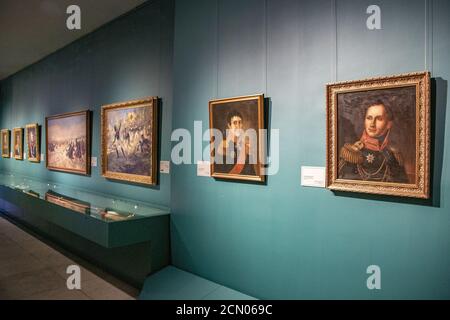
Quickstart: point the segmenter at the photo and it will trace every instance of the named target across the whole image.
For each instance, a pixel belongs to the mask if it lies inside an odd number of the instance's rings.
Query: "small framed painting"
[[[263,130],[265,129],[264,106],[264,95],[258,95],[230,98],[210,101],[209,105],[211,156],[211,176],[215,178],[234,180],[241,180],[261,182],[265,182],[265,172],[263,164],[265,155],[265,144]]]
[[[81,111],[53,116],[46,118],[46,167],[50,170],[59,171],[84,175],[89,175],[91,167],[90,148],[90,111]]]
[[[30,124],[26,126],[27,150],[27,156],[29,161],[34,162],[40,162],[40,148],[39,129],[39,125],[37,124]]]
[[[13,148],[14,146],[13,153],[13,157],[17,160],[23,160],[23,128],[14,128],[13,131]]]
[[[10,158],[10,130],[8,129],[2,129],[1,132],[1,143],[2,157],[5,158]]]

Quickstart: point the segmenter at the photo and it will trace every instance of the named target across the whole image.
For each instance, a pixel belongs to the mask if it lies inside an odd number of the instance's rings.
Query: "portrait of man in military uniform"
[[[13,148],[14,158],[18,160],[22,160],[23,158],[22,149],[23,151],[23,133],[22,128],[14,128],[13,131],[13,142],[14,150]]]
[[[9,158],[10,156],[10,143],[9,130],[7,129],[3,129],[1,132],[1,138],[2,142],[1,146],[2,150],[2,157],[5,158]]]
[[[34,130],[32,129],[31,128],[28,132],[28,157],[31,158],[36,158],[37,156],[37,151],[36,138],[36,134]]]
[[[351,192],[430,199],[430,145],[431,137],[430,116],[431,92],[429,71],[340,82],[327,84],[327,148],[326,187],[334,192]]]
[[[232,174],[252,175],[256,175],[256,170],[255,165],[258,163],[250,161],[250,153],[252,148],[256,141],[251,142],[249,137],[244,135],[245,133],[243,129],[243,117],[236,109],[229,112],[227,119],[227,131],[225,137],[219,144],[219,146],[216,151],[216,158],[221,157],[221,163],[216,162],[216,170],[220,172]]]
[[[339,160],[338,177],[344,179],[402,183],[407,183],[408,181],[403,165],[402,154],[390,142],[390,134],[393,124],[394,116],[389,106],[385,103],[381,101],[377,101],[368,105],[365,111],[364,130],[359,140],[352,144],[348,143],[344,144],[340,151]]]
[[[352,92],[339,95],[340,106],[339,123],[338,163],[337,174],[338,179],[407,184],[415,182],[415,131],[416,127],[415,118],[415,87],[410,87],[398,88],[358,92]]]
[[[40,160],[40,152],[39,145],[38,128],[39,128],[37,124],[30,124],[26,126],[27,146],[28,157],[29,161],[35,162],[39,162]]]
[[[260,129],[264,129],[263,96],[258,94],[257,96],[241,97],[217,100],[210,101],[210,122],[211,136],[212,156],[211,175],[217,178],[243,180],[264,181],[264,176],[261,169],[261,142],[258,138]]]

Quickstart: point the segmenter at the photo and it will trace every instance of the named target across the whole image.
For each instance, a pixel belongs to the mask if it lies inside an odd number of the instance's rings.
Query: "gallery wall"
[[[91,177],[48,171],[45,166],[45,160],[38,164],[10,159],[0,159],[0,171],[69,185],[96,192],[105,193],[115,196],[154,203],[163,206],[169,206],[170,196],[170,175],[160,175],[157,187],[144,187],[127,183],[109,181],[101,177],[100,124],[101,106],[112,103],[138,99],[150,96],[157,96],[161,98],[160,147],[160,158],[167,161],[170,156],[170,142],[172,107],[172,64],[173,42],[173,1],[153,0],[107,24],[94,32],[52,54],[1,82],[0,103],[0,128],[24,127],[28,123],[37,123],[42,125],[42,140],[45,140],[45,116],[89,109],[93,111],[92,156],[98,158],[98,167],[92,167]],[[42,153],[45,153],[45,143],[41,142]]]
[[[203,121],[203,131],[208,128],[208,103],[209,99],[263,93],[269,98],[269,127],[280,130],[280,168],[277,174],[269,177],[266,185],[221,181],[197,176],[197,165],[174,166],[171,175],[172,260],[176,266],[258,298],[280,299],[311,298],[343,299],[352,298],[450,298],[449,272],[450,268],[450,151],[448,142],[450,138],[450,112],[446,112],[449,97],[448,84],[450,77],[450,3],[446,0],[379,0],[375,1],[327,0],[176,0],[175,18],[173,128],[186,128],[194,132],[194,121]],[[325,189],[300,187],[300,166],[326,166],[326,116],[325,83],[397,74],[424,70],[431,70],[433,81],[433,128],[432,171],[433,197],[429,202],[396,198],[343,193],[337,194]],[[381,7],[382,29],[371,31],[366,28],[366,8],[374,3]],[[381,290],[368,291],[366,270],[371,264],[381,267]]]
[[[100,109],[102,105],[156,95],[162,98],[161,160],[170,160],[172,129],[186,128],[194,135],[194,121],[203,121],[203,131],[208,128],[208,103],[209,99],[263,93],[269,98],[269,129],[280,129],[280,168],[277,174],[269,177],[266,185],[220,181],[205,177],[198,177],[196,165],[172,165],[170,175],[160,175],[159,186],[152,188],[105,180],[100,173],[100,167],[93,167],[91,178],[46,170],[44,161],[39,164],[0,158],[0,171],[58,182],[94,191],[171,207],[171,235],[172,259],[175,266],[258,298],[282,299],[305,298],[450,298],[449,272],[450,268],[450,179],[449,164],[450,114],[446,111],[449,96],[450,4],[447,0],[357,0],[176,0],[174,10],[172,1],[152,1],[10,77],[0,83],[0,127],[9,129],[35,122],[43,125],[46,116],[89,108],[93,111],[93,157],[100,157]],[[325,83],[426,70],[433,72],[433,198],[429,201],[351,194],[335,194],[325,189],[300,187],[300,166],[325,166]],[[376,3],[382,8],[382,30],[369,31],[366,27],[366,7]],[[382,273],[382,290],[369,291],[366,286],[368,265],[379,265]]]

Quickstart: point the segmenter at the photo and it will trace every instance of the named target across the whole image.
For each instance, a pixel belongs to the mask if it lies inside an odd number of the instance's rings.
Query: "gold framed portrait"
[[[75,112],[52,116],[46,118],[46,167],[50,170],[86,175],[90,175],[91,165],[90,145],[91,143],[91,112],[88,110],[85,111]]]
[[[327,89],[327,188],[334,190],[429,199],[430,192],[430,72],[419,72],[392,76],[328,84]]]
[[[266,177],[264,168],[265,152],[265,143],[263,130],[265,129],[264,98],[263,94],[246,96],[214,100],[209,101],[210,140],[211,152],[211,177],[222,179],[265,182]]]
[[[23,128],[14,128],[13,131],[13,155],[14,159],[19,160],[23,160]]]
[[[1,132],[1,143],[2,157],[5,158],[10,158],[10,130],[8,129],[2,129]]]
[[[29,124],[27,126],[26,124],[26,129],[27,153],[27,157],[30,162],[40,162],[40,148],[39,129],[39,125],[37,124]]]
[[[102,176],[108,179],[119,180],[148,185],[156,185],[157,181],[158,125],[158,97],[149,97],[149,98],[118,103],[103,106],[101,113]]]

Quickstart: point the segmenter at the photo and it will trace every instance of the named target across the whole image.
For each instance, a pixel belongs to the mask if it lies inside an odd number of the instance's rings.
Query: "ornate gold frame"
[[[11,154],[10,143],[10,130],[8,129],[2,129],[1,132],[1,147],[2,157],[5,158],[9,158],[11,157],[10,152]],[[8,152],[7,154],[3,153],[4,146],[3,145],[3,135],[7,134]]]
[[[13,155],[14,159],[19,160],[23,160],[23,128],[19,127],[13,129],[13,139],[12,137],[13,145]],[[21,140],[19,145],[20,147],[20,155],[18,156],[16,156],[15,151],[15,140],[16,132],[19,132],[20,134],[20,140]]]
[[[327,187],[332,190],[339,191],[346,191],[375,194],[408,197],[427,199],[430,197],[429,177],[430,173],[430,72],[421,72],[353,81],[335,83],[327,85]],[[411,184],[389,183],[339,179],[337,177],[337,173],[338,159],[339,155],[337,141],[338,118],[337,111],[337,94],[355,91],[364,91],[388,88],[405,87],[408,86],[416,86],[416,184]]]
[[[102,106],[101,115],[101,129],[102,171],[102,176],[108,179],[127,181],[140,184],[151,185],[157,185],[157,171],[158,165],[157,161],[158,143],[158,97],[149,97],[144,99],[111,104]],[[129,174],[127,173],[122,173],[107,171],[108,166],[106,137],[107,133],[106,118],[107,112],[111,110],[136,108],[140,107],[144,108],[148,107],[152,108],[152,144],[151,148],[152,152],[152,168],[149,176]]]
[[[265,150],[265,144],[261,136],[261,129],[265,129],[264,94],[260,94],[254,95],[236,97],[213,100],[209,101],[209,113],[210,129],[213,129],[214,128],[213,117],[213,109],[215,105],[233,102],[238,102],[252,100],[257,100],[258,104],[258,132],[257,136],[258,142],[258,160],[257,167],[259,171],[257,175],[247,175],[223,173],[218,173],[214,171],[214,152],[213,132],[210,130],[210,147],[211,145],[210,163],[211,177],[220,179],[241,180],[248,181],[265,182],[266,177],[265,173],[265,169],[262,161],[266,155]]]
[[[27,150],[27,157],[30,162],[34,162],[39,163],[40,161],[40,137],[39,126],[36,122],[36,124],[30,124],[26,125],[25,133],[27,140],[26,138]],[[32,158],[31,156],[30,158],[29,142],[28,138],[29,140],[28,130],[31,128],[35,128],[36,136],[36,157]]]
[[[57,115],[46,117],[45,125],[46,137],[46,154],[45,159],[46,163],[46,167],[48,170],[65,172],[69,173],[73,173],[87,176],[90,175],[91,169],[91,110],[83,110],[85,111],[74,112]],[[48,134],[49,136],[48,127],[48,121],[58,119],[71,117],[80,115],[84,115],[86,119],[86,161],[84,170],[79,170],[63,168],[49,166],[48,159]]]

